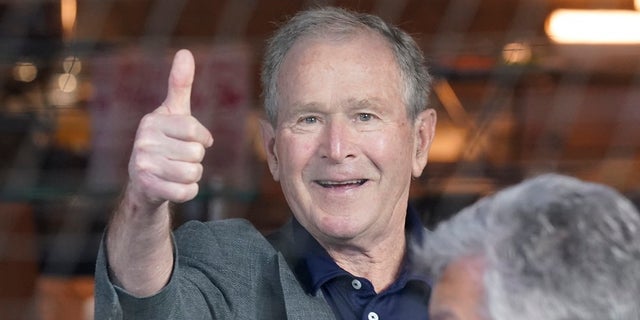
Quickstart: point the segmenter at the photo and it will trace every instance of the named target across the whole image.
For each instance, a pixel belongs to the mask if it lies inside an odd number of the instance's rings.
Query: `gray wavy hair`
[[[603,185],[584,182],[574,178],[552,174],[547,174],[526,181],[488,197],[465,209],[448,221],[441,223],[433,233],[427,237],[418,252],[435,277],[439,276],[448,263],[465,256],[482,255],[486,261],[483,278],[484,283],[486,311],[493,320],[514,319],[528,319],[639,320],[640,314],[640,214],[630,201],[614,190]]]
[[[427,108],[427,101],[430,91],[431,77],[427,69],[422,51],[410,35],[398,28],[373,15],[354,12],[334,7],[322,7],[298,13],[276,31],[274,35],[267,43],[261,75],[264,103],[268,119],[273,126],[277,124],[278,107],[277,102],[278,92],[277,79],[278,73],[288,51],[300,38],[353,35],[365,31],[372,31],[380,35],[389,43],[398,64],[403,81],[404,101],[410,119],[414,119],[419,113]]]

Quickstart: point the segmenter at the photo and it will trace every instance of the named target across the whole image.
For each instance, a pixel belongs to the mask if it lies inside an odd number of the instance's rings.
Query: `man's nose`
[[[333,119],[328,122],[324,129],[323,136],[323,145],[321,148],[321,157],[337,162],[341,162],[347,159],[355,157],[355,134],[353,126],[352,127],[347,119]]]

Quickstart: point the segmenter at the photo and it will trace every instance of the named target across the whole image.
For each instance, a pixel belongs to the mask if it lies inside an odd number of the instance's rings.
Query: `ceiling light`
[[[69,73],[63,73],[65,74],[60,74],[58,77],[58,87],[62,92],[69,93],[75,91],[77,87],[78,83],[77,84],[77,79],[73,74]]]
[[[70,38],[73,33],[74,26],[75,26],[77,11],[77,0],[60,0],[60,13],[62,28],[66,37]]]
[[[522,65],[526,64],[530,62],[532,58],[532,52],[530,47],[528,44],[520,42],[513,42],[505,45],[502,53],[502,57],[505,63],[513,65]]]
[[[640,12],[629,10],[578,10],[560,9],[552,12],[546,22],[545,31],[552,41],[560,43],[579,44],[640,44]]]
[[[38,69],[33,63],[29,62],[17,62],[13,69],[13,76],[15,80],[22,82],[29,82],[33,81],[37,77]]]
[[[82,68],[82,63],[80,59],[78,57],[74,56],[70,56],[66,58],[65,58],[62,64],[64,72],[66,73],[70,73],[75,75],[79,74]]]

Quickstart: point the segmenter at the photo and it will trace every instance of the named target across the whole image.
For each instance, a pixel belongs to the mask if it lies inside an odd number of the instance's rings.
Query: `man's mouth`
[[[341,181],[321,180],[316,180],[316,183],[324,188],[334,188],[355,187],[360,186],[364,184],[369,180],[366,179],[356,179],[352,180]]]

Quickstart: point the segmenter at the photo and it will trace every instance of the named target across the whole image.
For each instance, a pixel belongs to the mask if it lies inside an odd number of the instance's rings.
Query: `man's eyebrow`
[[[382,100],[377,98],[366,98],[360,99],[352,98],[343,102],[343,106],[347,106],[348,109],[355,110],[368,109],[381,111],[381,108],[383,104]],[[321,112],[326,111],[327,106],[321,103],[317,102],[294,102],[288,110],[287,114],[292,115],[298,115],[303,113],[312,112]]]
[[[455,314],[448,310],[440,310],[435,313],[431,314],[430,315],[429,319],[432,320],[458,320],[458,318]]]
[[[293,110],[315,110],[320,108],[321,106],[321,104],[316,102],[309,102],[305,103],[299,102],[297,102],[291,105],[291,106]]]
[[[349,99],[346,103],[349,109],[353,111],[362,110],[368,110],[373,111],[379,113],[385,113],[383,106],[384,106],[384,102],[382,100],[375,98],[366,98],[364,99]]]
[[[309,113],[313,113],[322,112],[322,104],[314,102],[304,103],[299,102],[292,104],[290,108],[285,108],[286,111],[282,112],[281,114],[286,117],[297,117],[303,114]]]
[[[363,108],[374,107],[379,106],[381,102],[376,98],[367,98],[363,99],[350,99],[346,102],[350,105],[359,108]]]

